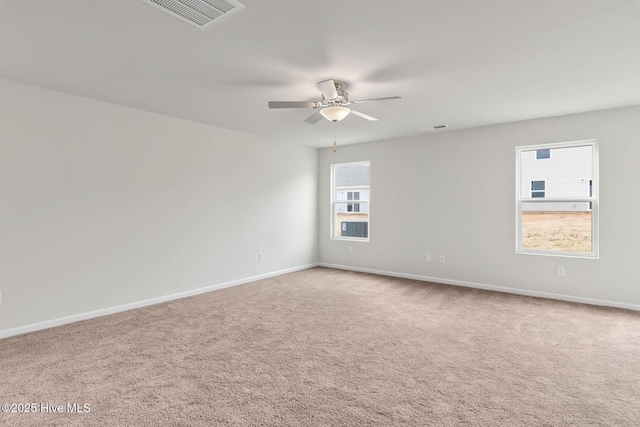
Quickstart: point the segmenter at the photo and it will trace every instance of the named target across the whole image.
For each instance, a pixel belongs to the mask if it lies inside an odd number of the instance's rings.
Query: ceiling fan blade
[[[320,106],[320,103],[316,102],[299,102],[277,101],[271,101],[268,103],[268,107],[273,109],[284,108],[316,108]]]
[[[325,99],[334,99],[338,97],[338,94],[336,89],[334,80],[325,80],[327,81],[320,82],[319,81],[318,86],[324,96]]]
[[[322,120],[323,117],[320,112],[322,110],[319,110],[317,111],[306,119],[305,118],[305,122],[311,124],[315,124],[319,121]]]
[[[378,119],[360,112],[355,110],[351,109],[351,113],[356,115],[362,118],[372,121],[378,121]]]
[[[399,96],[390,96],[392,97],[387,97],[377,98],[367,99],[351,101],[349,103],[351,104],[355,104],[372,101],[379,101],[388,100],[401,99],[401,97]]]

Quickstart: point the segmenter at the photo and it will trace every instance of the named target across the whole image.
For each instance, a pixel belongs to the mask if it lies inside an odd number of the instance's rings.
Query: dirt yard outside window
[[[585,253],[592,253],[592,239],[591,212],[522,212],[522,249]]]
[[[522,249],[584,253],[592,253],[591,212],[522,212]],[[368,221],[368,214],[345,213],[337,215],[335,232],[337,237],[341,235],[341,225],[343,221]]]

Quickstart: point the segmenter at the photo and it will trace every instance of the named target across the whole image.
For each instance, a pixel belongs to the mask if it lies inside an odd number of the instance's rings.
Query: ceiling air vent
[[[234,0],[141,0],[146,3],[150,4],[170,14],[203,30],[225,18],[243,9],[245,6]]]
[[[441,125],[437,125],[429,127],[421,128],[420,129],[420,130],[425,131],[429,131],[443,129],[448,127],[448,125],[443,124]]]

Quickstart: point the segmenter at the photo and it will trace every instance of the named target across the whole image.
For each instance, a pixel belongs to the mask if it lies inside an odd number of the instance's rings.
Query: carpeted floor
[[[0,413],[0,425],[101,426],[353,426],[371,425],[460,426],[636,426],[640,424],[640,313],[321,268],[315,268],[194,297],[11,338],[0,340],[0,403],[37,403],[37,413]],[[90,404],[88,413],[67,413],[67,403]],[[65,413],[42,413],[46,406],[63,405]]]

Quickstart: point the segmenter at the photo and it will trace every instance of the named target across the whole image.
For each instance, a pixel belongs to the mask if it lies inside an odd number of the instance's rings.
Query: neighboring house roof
[[[340,166],[335,169],[335,183],[336,187],[351,187],[370,186],[370,165],[354,165],[352,166]]]

